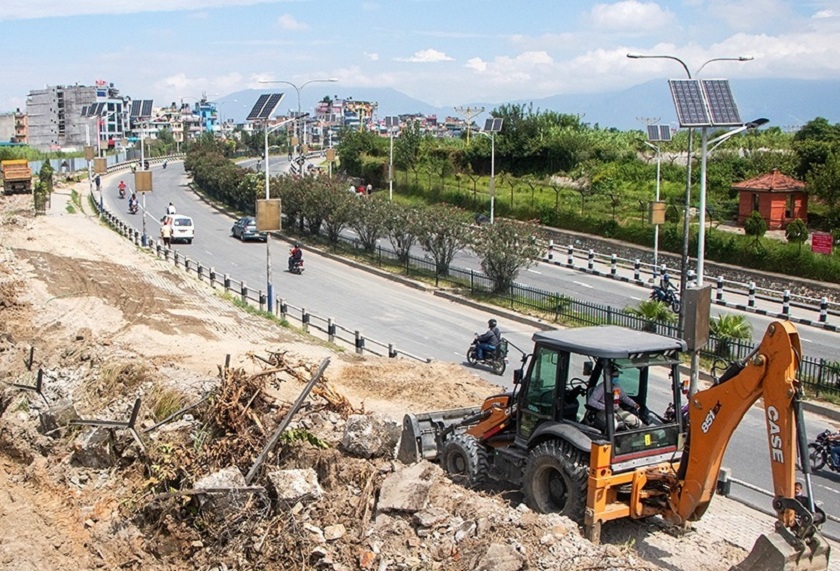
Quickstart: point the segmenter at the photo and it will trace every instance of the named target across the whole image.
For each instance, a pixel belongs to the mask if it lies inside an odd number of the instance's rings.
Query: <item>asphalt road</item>
[[[475,332],[484,330],[490,314],[409,288],[311,252],[305,252],[306,272],[298,277],[285,271],[289,245],[283,241],[271,238],[272,278],[276,295],[284,298],[292,305],[305,307],[314,314],[332,318],[340,325],[419,356],[465,364],[464,355]],[[235,217],[213,208],[189,190],[181,162],[170,162],[167,170],[153,165],[154,191],[145,196],[145,216],[147,235],[157,238],[160,220],[171,200],[179,213],[194,217],[196,237],[192,245],[180,244],[174,245],[183,255],[247,283],[252,288],[266,290],[266,246],[261,243],[241,243],[229,235]],[[767,439],[762,408],[755,406],[746,416],[732,438],[723,465],[732,469],[732,477],[767,490],[772,488]],[[540,263],[529,274],[550,281],[556,290],[616,306],[631,305],[647,295],[645,289],[617,282],[604,283],[604,279]],[[829,514],[840,514],[840,475],[823,471],[814,476],[815,498]],[[109,175],[102,180],[105,206],[141,230],[141,216],[127,213],[127,200],[118,199],[117,184],[122,178],[130,185],[130,173]],[[528,350],[535,328],[500,319],[501,332],[516,346]],[[816,347],[829,348],[831,335],[800,327],[810,355]],[[769,510],[771,499],[734,484],[731,495]],[[806,413],[807,429],[811,439],[824,428],[836,428],[820,416]],[[510,368],[502,378],[486,371],[476,371],[484,378],[502,387],[510,384],[510,372],[518,358],[512,350]],[[652,408],[661,413],[668,404],[664,391],[652,401]],[[749,314],[757,332],[762,333],[770,320]],[[840,525],[830,521],[823,529],[835,537],[840,537]],[[272,159],[271,170],[283,168],[284,159]],[[457,264],[468,266],[469,257],[459,257]]]

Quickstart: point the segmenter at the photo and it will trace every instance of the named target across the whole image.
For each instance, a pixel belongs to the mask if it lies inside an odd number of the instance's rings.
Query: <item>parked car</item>
[[[172,228],[172,234],[171,238],[172,242],[183,241],[191,245],[195,235],[193,219],[188,216],[175,214],[164,216],[162,222],[171,224]]]
[[[238,238],[242,241],[249,240],[258,240],[266,243],[268,237],[267,232],[257,230],[256,221],[253,217],[248,216],[238,219],[233,225],[231,231],[231,236]]]

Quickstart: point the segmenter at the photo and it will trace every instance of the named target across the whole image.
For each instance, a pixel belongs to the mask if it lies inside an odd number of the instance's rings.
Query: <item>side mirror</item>
[[[515,369],[513,375],[513,381],[515,385],[520,384],[524,376],[524,370],[521,368],[517,369]]]
[[[594,365],[592,361],[586,361],[583,366],[583,373],[581,373],[585,376],[591,376],[592,373],[594,368]]]

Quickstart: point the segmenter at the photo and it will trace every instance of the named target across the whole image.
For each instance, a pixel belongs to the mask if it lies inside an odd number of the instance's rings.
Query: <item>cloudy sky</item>
[[[693,74],[709,58],[750,55],[753,62],[712,62],[703,69],[702,77],[840,79],[840,0],[631,0],[594,2],[573,0],[317,0],[4,0],[0,16],[0,51],[3,55],[0,112],[24,108],[27,92],[47,85],[92,84],[105,79],[133,98],[154,99],[157,106],[181,99],[192,101],[205,93],[211,100],[245,88],[266,89],[265,80],[285,80],[299,85],[312,79],[337,78],[336,85],[305,87],[340,97],[353,97],[353,87],[391,87],[435,106],[455,105],[473,101],[501,102],[566,93],[613,91],[658,78],[685,77],[682,67],[675,61],[626,59],[627,52],[674,55],[684,60]]]

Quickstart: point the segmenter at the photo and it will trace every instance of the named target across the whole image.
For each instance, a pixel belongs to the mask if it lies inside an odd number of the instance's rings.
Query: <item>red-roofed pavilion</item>
[[[808,196],[805,190],[805,183],[782,173],[776,168],[770,173],[732,185],[734,189],[739,191],[739,201],[738,222],[741,226],[753,211],[758,211],[766,222],[768,229],[781,229],[797,218],[807,223],[807,216]]]

